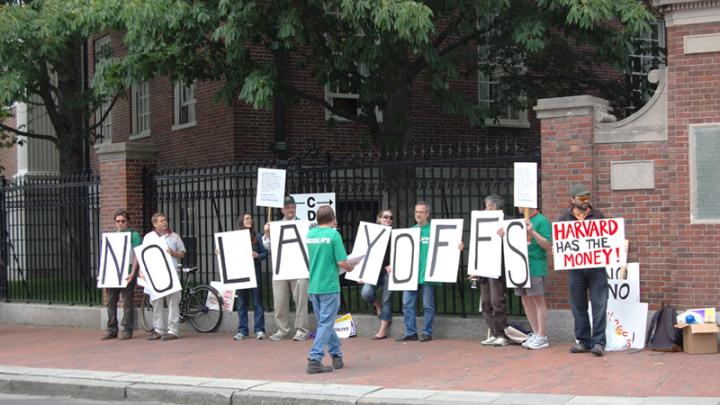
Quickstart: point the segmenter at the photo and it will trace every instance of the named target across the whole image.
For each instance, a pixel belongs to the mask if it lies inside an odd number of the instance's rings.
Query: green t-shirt
[[[420,236],[419,259],[419,265],[418,284],[425,284],[425,275],[427,260],[430,238],[430,221],[426,225],[420,228]],[[412,227],[418,227],[417,223],[416,225]]]
[[[132,248],[142,245],[142,239],[139,233],[130,229],[121,232],[130,232],[131,234],[131,244]],[[134,249],[133,252],[131,256],[131,260],[129,272],[131,273],[132,271],[132,257],[134,257]]]
[[[548,272],[547,257],[547,251],[541,247],[533,237],[528,247],[529,264],[530,270],[530,275],[535,277],[546,276]],[[545,216],[539,212],[531,217],[530,221],[534,230],[544,238],[547,240],[551,240],[551,225]]]
[[[319,226],[310,230],[307,236],[307,242],[309,258],[309,277],[308,294],[321,294],[338,293],[341,291],[337,263],[347,259],[347,255],[340,234],[333,228]]]

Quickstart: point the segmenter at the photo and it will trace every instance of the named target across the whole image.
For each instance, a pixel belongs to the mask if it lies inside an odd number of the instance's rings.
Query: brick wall
[[[0,175],[4,175],[7,179],[11,179],[17,172],[17,148],[14,144],[11,148],[0,148],[0,167],[5,168],[0,171]],[[16,127],[15,108],[11,108],[11,112],[12,116],[5,121],[4,125],[12,127]]]
[[[551,220],[557,220],[560,212],[569,205],[568,189],[571,183],[584,182],[593,190],[592,203],[610,217],[621,217],[626,219],[626,235],[630,242],[628,261],[640,261],[641,299],[657,309],[660,303],[668,302],[683,308],[720,305],[720,225],[690,224],[689,124],[720,123],[720,52],[684,55],[683,38],[688,35],[720,33],[720,22],[671,27],[667,30],[668,58],[667,84],[668,88],[668,141],[662,142],[592,144],[592,116],[547,119],[542,121],[542,185],[544,210]],[[655,189],[618,191],[611,190],[610,162],[625,160],[654,160]],[[566,272],[555,272],[550,275],[548,301],[552,308],[568,308]]]

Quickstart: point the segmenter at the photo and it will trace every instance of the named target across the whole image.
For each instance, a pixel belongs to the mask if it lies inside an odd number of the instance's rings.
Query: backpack
[[[683,351],[683,335],[681,330],[674,327],[677,315],[675,310],[670,304],[662,304],[662,308],[654,314],[649,326],[646,337],[646,346],[652,350],[656,351],[671,352]]]

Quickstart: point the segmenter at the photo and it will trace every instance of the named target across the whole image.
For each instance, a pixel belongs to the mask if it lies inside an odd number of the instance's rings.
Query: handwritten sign
[[[391,258],[390,258],[392,270],[388,290],[391,291],[412,291],[417,290],[418,283],[419,261],[420,233],[420,228],[416,228],[394,229],[391,234]]]
[[[271,251],[273,280],[286,280],[305,279],[309,278],[309,263],[307,250],[306,239],[309,229],[309,222],[305,220],[295,220],[291,221],[275,221],[270,223]]]
[[[621,273],[621,266],[609,266],[605,268],[608,275],[609,295],[609,300],[625,301],[629,302],[640,303],[640,288],[639,263],[628,263],[626,267],[627,271],[626,278],[624,279],[620,278]]]
[[[618,351],[630,349],[643,349],[645,344],[648,308],[648,303],[639,303],[608,300],[607,309],[606,338],[606,351]]]
[[[103,233],[99,271],[97,288],[125,288],[127,285],[127,278],[129,274],[129,267],[132,259],[131,232],[115,232],[113,233]]]
[[[430,241],[428,249],[427,265],[424,282],[436,282],[455,283],[457,280],[457,275],[460,258],[460,251],[458,246],[462,240],[463,223],[463,219],[435,219],[431,221],[430,236]]]
[[[164,239],[160,238],[152,238],[151,240],[139,246],[134,249],[142,273],[145,280],[144,287],[146,292],[153,301],[182,290],[181,289],[179,279],[171,257],[167,250],[167,245]]]
[[[227,289],[240,289],[257,288],[257,283],[255,272],[254,261],[252,257],[252,247],[250,231],[247,229],[237,231],[217,233],[214,235],[217,252],[217,258],[221,281]]]
[[[391,227],[368,222],[360,222],[353,249],[350,257],[365,255],[356,266],[354,271],[347,273],[346,280],[361,281],[366,284],[376,285],[379,276],[387,248],[391,232]]]
[[[286,176],[286,171],[281,169],[258,168],[258,174],[256,198],[256,206],[282,208],[284,205],[284,200]]]
[[[616,219],[604,219],[577,221],[557,222],[553,223],[553,249],[554,269],[559,270],[613,266],[627,264],[627,254],[624,247],[625,242],[624,221],[621,217]]]
[[[235,290],[228,287],[220,282],[212,281],[210,284],[211,287],[216,289],[221,297],[222,303],[222,310],[226,312],[233,312],[234,310]],[[219,304],[214,294],[208,294],[206,301],[206,305],[209,310],[214,310],[216,311],[220,309]]]
[[[502,211],[471,211],[470,245],[468,264],[468,275],[475,276],[479,276],[497,279],[501,277],[502,265],[502,252],[501,247],[503,242],[501,237],[496,233],[502,226],[504,215]]]
[[[514,165],[514,195],[513,195],[515,207],[537,208],[537,163],[531,162],[527,163],[523,162],[515,162]]]

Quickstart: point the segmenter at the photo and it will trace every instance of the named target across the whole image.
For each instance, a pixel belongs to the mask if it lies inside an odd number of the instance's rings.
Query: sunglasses
[[[586,195],[584,196],[580,196],[576,197],[577,200],[584,203],[588,202],[590,199],[590,195]]]
[[[383,215],[382,218],[384,219],[388,219],[392,220],[393,218],[393,216],[389,215]]]

